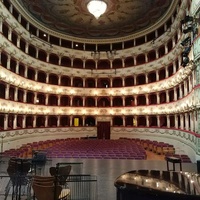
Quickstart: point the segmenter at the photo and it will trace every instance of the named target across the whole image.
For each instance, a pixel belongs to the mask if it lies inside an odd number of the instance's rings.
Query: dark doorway
[[[110,139],[110,122],[98,122],[97,127],[97,138],[100,139]]]

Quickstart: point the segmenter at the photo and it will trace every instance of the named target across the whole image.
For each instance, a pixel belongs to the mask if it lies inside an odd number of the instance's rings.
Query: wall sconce
[[[191,45],[191,37],[188,36],[188,37],[183,40],[180,44],[185,47],[187,45]]]
[[[100,58],[100,51],[95,50],[94,52],[91,52],[91,56],[92,56],[94,60],[99,60]]]
[[[114,59],[114,57],[117,53],[116,54],[116,50],[109,50],[111,51],[106,51],[107,57],[109,59]]]

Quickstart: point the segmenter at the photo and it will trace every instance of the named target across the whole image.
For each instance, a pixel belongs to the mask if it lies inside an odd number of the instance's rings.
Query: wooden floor
[[[83,171],[81,171],[85,174],[89,174],[97,176],[98,184],[98,200],[116,200],[116,189],[114,185],[114,183],[117,177],[129,171],[133,170],[146,169],[150,170],[154,169],[163,171],[167,170],[166,162],[163,155],[157,155],[151,152],[147,151],[147,160],[132,160],[124,159],[126,160],[120,159],[65,159],[67,160],[61,159],[53,159],[51,164],[54,165],[58,162],[64,162],[62,161],[73,162],[83,162]],[[197,169],[196,164],[190,163],[184,163],[183,166],[183,171],[189,171],[196,172]],[[177,165],[176,170],[179,171],[178,167]]]
[[[145,169],[151,170],[152,169],[161,170],[166,171],[166,163],[163,156],[157,155],[151,152],[147,152],[147,160],[115,159],[73,159],[57,158],[47,161],[45,167],[41,171],[41,175],[49,175],[49,167],[54,166],[58,163],[65,162],[71,163],[78,162],[82,163],[82,174],[88,174],[93,175],[97,177],[98,200],[116,200],[116,189],[114,183],[118,176],[122,175],[122,174],[132,170]],[[197,168],[196,164],[190,163],[183,163],[183,171],[187,171],[196,172]],[[1,175],[5,175],[8,163],[4,162],[5,163],[0,163],[0,171]],[[4,200],[1,197],[0,200]]]

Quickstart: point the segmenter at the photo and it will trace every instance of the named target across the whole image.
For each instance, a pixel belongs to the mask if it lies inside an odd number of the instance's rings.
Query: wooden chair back
[[[67,178],[68,178],[71,171],[71,165],[69,165],[65,166],[56,168],[58,167],[50,167],[49,171],[51,175],[52,176],[57,177],[57,178],[59,182],[59,184],[64,185],[66,182]]]
[[[58,200],[62,190],[62,187],[59,185],[43,185],[35,183],[33,183],[32,187],[36,198],[38,199],[36,200]]]

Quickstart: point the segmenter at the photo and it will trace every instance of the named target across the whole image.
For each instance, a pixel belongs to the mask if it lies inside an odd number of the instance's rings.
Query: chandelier
[[[97,19],[103,14],[104,14],[107,8],[107,5],[104,1],[100,0],[90,0],[88,4],[87,3],[87,8],[90,13]]]

